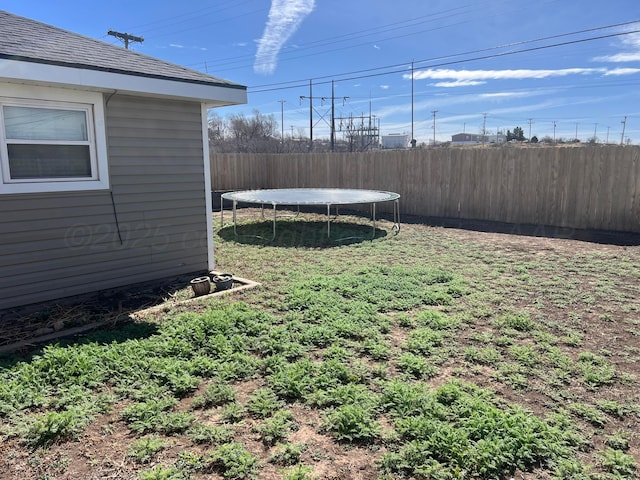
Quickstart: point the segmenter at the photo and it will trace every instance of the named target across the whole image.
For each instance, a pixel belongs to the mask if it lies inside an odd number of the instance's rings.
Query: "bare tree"
[[[277,152],[279,141],[277,137],[277,123],[273,115],[264,115],[255,110],[253,117],[247,117],[243,114],[232,115],[228,120],[230,137],[235,147],[235,151],[239,152],[254,153],[262,152],[269,153]]]
[[[235,152],[248,153],[271,153],[281,151],[281,142],[278,136],[277,129],[278,125],[273,115],[264,115],[255,110],[253,116],[246,116],[242,114],[235,114],[223,119],[214,113],[209,116],[209,139],[212,150],[221,153]]]
[[[220,116],[213,112],[208,113],[208,133],[209,141],[211,145],[217,145],[221,144],[224,140],[226,132],[226,123]]]
[[[253,115],[235,114],[222,118],[215,113],[210,113],[208,118],[209,128],[209,139],[211,151],[219,153],[307,153],[309,149],[309,138],[303,128],[298,127],[295,133],[292,128],[291,134],[281,138],[280,126],[273,115],[265,115],[254,109]],[[326,152],[331,151],[331,145],[328,139],[315,139],[313,151],[320,152]],[[349,145],[346,141],[335,140],[335,151],[349,151]]]

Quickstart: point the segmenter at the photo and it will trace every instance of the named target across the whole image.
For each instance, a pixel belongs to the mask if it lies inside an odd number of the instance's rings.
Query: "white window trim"
[[[109,189],[109,176],[106,140],[106,132],[103,95],[97,92],[78,91],[35,86],[4,84],[2,90],[0,104],[27,106],[36,106],[58,108],[71,107],[79,109],[86,109],[88,117],[87,127],[92,151],[92,178],[88,179],[65,178],[57,179],[19,179],[9,180],[7,150],[4,134],[4,126],[0,124],[0,194],[42,193],[49,192],[64,192]]]

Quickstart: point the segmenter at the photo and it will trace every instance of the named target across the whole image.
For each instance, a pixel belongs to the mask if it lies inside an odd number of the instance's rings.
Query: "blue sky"
[[[453,133],[480,133],[484,125],[489,134],[519,126],[528,135],[555,137],[589,139],[619,143],[624,125],[624,139],[640,144],[640,32],[640,0],[541,0],[517,2],[510,0],[344,0],[191,0],[184,2],[135,0],[100,2],[73,0],[41,1],[3,0],[1,9],[117,45],[120,41],[105,34],[111,29],[144,37],[144,43],[130,46],[137,51],[249,86],[247,106],[217,109],[219,116],[257,111],[275,117],[279,126],[283,114],[285,135],[309,135],[309,85],[312,81],[314,138],[328,137],[333,80],[336,117],[374,117],[382,134],[413,132],[418,142],[430,142],[435,134],[436,141],[450,140]]]

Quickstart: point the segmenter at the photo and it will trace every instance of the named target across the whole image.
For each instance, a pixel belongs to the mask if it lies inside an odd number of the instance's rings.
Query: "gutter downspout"
[[[204,170],[204,188],[206,211],[207,244],[208,260],[208,271],[215,271],[213,221],[212,190],[210,156],[208,133],[208,115],[206,103],[201,103],[202,131]]]

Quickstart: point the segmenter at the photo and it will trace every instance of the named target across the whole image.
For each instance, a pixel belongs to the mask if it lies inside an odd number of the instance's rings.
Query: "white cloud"
[[[381,85],[380,84],[380,88],[384,90],[386,90],[390,88],[390,86],[385,84]]]
[[[547,69],[543,70],[525,69],[487,70],[464,70],[442,69],[432,69],[422,70],[414,72],[414,79],[419,80],[423,79],[452,80],[456,82],[461,82],[460,85],[468,85],[463,82],[479,82],[489,80],[520,79],[540,79],[554,77],[583,74],[606,73],[607,70],[602,68],[568,68],[555,70]],[[406,80],[411,78],[411,74],[406,74],[403,76]]]
[[[474,86],[479,85],[487,83],[483,81],[465,80],[455,80],[457,81],[445,82],[438,82],[434,84],[434,86],[448,88],[466,86]]]
[[[609,62],[618,63],[640,61],[640,33],[632,33],[622,37],[623,50],[624,48],[628,51],[609,55],[595,57],[591,60],[601,62]]]
[[[595,75],[612,76],[629,75],[640,73],[640,69],[634,68],[567,68],[563,69],[516,69],[494,70],[464,70],[442,69],[431,69],[415,71],[413,75],[414,80],[441,80],[431,85],[436,87],[449,88],[481,85],[490,80],[508,80],[541,79],[556,77],[562,77],[574,75]],[[411,73],[403,74],[403,79],[411,79]],[[638,55],[640,61],[640,51]]]
[[[374,49],[379,50],[382,48],[380,47],[379,46],[374,44],[373,47]]]
[[[616,75],[614,76],[623,75],[630,75],[640,73],[640,69],[636,68],[616,68],[614,69],[608,70],[605,74],[605,76]],[[640,55],[639,53],[638,58],[640,61]]]
[[[264,33],[258,42],[258,47],[254,64],[254,69],[257,73],[270,74],[274,72],[277,65],[278,55],[284,44],[298,29],[305,17],[309,15],[313,10],[315,6],[315,0],[272,0],[267,22]]]
[[[168,45],[172,48],[185,49],[185,48],[193,50],[207,51],[208,50],[206,47],[192,46],[187,46],[180,44],[170,44]]]
[[[488,101],[498,104],[507,99],[524,99],[557,94],[558,90],[554,89],[539,89],[534,90],[529,90],[506,92],[500,92],[476,94],[450,95],[448,93],[443,96],[433,98],[426,100],[421,100],[415,101],[413,107],[415,112],[429,112],[436,108],[444,108],[462,105],[466,107],[475,103],[484,103]],[[410,102],[402,103],[393,103],[395,104],[376,109],[380,118],[387,118],[397,115],[404,115],[410,113],[412,108]],[[490,111],[495,112],[493,108]],[[563,98],[560,94],[559,98]]]
[[[504,92],[486,93],[478,94],[477,97],[481,99],[489,99],[512,98],[519,98],[532,96],[535,93],[531,91],[522,91],[518,92]]]
[[[620,63],[627,62],[640,61],[640,51],[636,52],[628,53],[620,53],[612,55],[596,57],[592,60],[602,62],[607,62]]]

